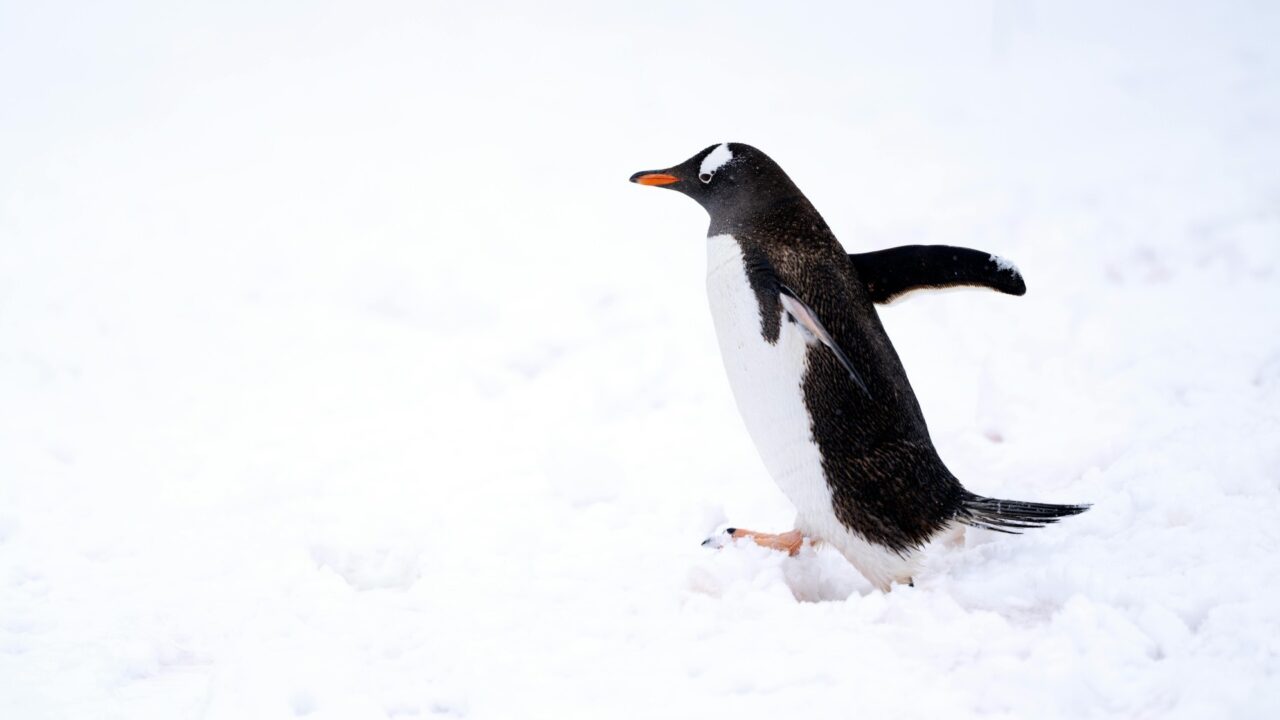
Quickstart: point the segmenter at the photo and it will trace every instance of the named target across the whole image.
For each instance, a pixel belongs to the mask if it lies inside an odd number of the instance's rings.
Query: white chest
[[[740,413],[769,473],[803,516],[832,513],[830,491],[823,474],[819,450],[813,438],[809,413],[804,402],[802,386],[809,347],[799,326],[783,320],[776,344],[763,339],[759,302],[748,281],[740,247],[730,234],[708,237],[707,287],[712,316],[726,372]]]

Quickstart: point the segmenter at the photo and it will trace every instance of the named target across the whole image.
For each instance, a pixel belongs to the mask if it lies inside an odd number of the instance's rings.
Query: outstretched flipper
[[[908,292],[923,289],[938,289],[961,286],[987,287],[1002,293],[1018,296],[1025,294],[1026,286],[1021,274],[1014,264],[996,255],[971,249],[940,245],[912,245],[865,253],[850,254],[849,258],[867,289],[871,300],[876,303],[886,303]]]
[[[789,316],[802,327],[813,341],[817,341],[829,348],[848,372],[850,376],[867,397],[872,398],[868,388],[849,359],[818,319],[815,313],[786,286],[780,286],[779,291],[782,306]]]

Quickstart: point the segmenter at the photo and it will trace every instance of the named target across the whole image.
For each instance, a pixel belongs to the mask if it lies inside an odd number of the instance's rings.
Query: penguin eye
[[[709,183],[712,178],[714,173],[710,173],[704,172],[699,175],[700,181],[704,183]]]

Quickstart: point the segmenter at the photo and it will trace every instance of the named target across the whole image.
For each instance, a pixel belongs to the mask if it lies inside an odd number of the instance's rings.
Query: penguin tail
[[[1062,518],[1077,515],[1090,508],[1089,504],[1071,505],[1038,503],[990,498],[968,493],[961,503],[961,508],[956,518],[959,522],[974,527],[1006,533],[1019,534],[1024,530],[1042,527],[1056,522]]]

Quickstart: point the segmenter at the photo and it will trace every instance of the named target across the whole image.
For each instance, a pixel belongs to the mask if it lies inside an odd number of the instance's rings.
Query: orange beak
[[[678,182],[679,178],[666,173],[642,172],[632,176],[631,181],[642,185],[651,186],[662,186],[672,184]]]

